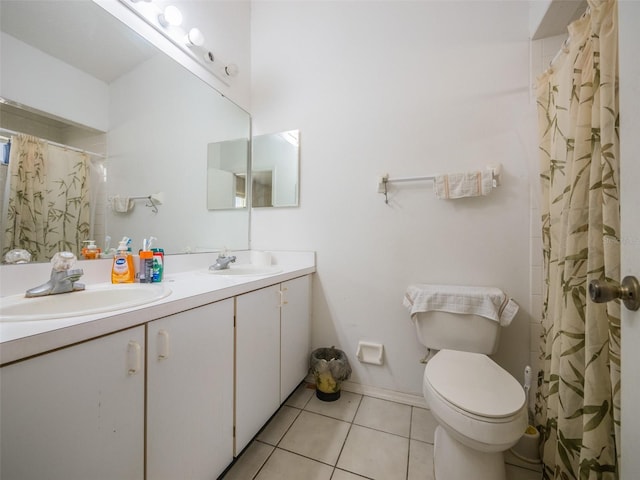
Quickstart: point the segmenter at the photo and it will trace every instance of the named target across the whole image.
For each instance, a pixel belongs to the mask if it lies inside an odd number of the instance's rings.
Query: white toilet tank
[[[495,353],[498,349],[501,326],[498,322],[473,314],[461,314],[437,311],[415,313],[412,317],[415,324],[419,341],[428,348],[438,350],[445,349],[479,353],[489,355]]]

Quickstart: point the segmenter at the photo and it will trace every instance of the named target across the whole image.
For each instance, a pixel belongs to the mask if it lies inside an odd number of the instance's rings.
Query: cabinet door
[[[144,473],[144,328],[141,326],[3,367],[0,371],[0,410],[1,440],[0,477],[4,480],[73,480],[142,479]]]
[[[236,297],[236,403],[235,422],[236,428],[235,455],[239,454],[259,430],[276,411],[280,404],[280,286],[272,286]]]
[[[311,320],[310,316],[311,286],[311,276],[307,275],[281,284],[282,297],[281,322],[281,383],[280,402],[283,403],[286,399],[306,376],[309,368]]]
[[[147,377],[147,480],[171,479],[216,479],[233,460],[233,298],[150,322],[147,327],[148,343]]]

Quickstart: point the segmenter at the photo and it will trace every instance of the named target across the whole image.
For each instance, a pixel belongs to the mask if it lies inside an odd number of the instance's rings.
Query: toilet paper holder
[[[383,360],[384,348],[383,344],[363,341],[359,341],[356,356],[361,363],[367,363],[377,365],[383,365]]]

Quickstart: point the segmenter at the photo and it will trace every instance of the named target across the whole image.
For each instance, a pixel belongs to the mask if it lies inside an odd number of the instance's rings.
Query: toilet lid
[[[425,378],[436,392],[449,402],[461,409],[470,413],[481,416],[495,418],[511,416],[523,408],[525,401],[525,395],[522,386],[508,373],[486,355],[474,353],[449,350],[441,350],[427,364],[425,371]]]

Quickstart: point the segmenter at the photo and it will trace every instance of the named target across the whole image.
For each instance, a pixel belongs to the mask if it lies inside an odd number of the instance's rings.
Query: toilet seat
[[[430,384],[434,391],[445,400],[464,412],[490,421],[494,419],[506,419],[516,414],[523,408],[526,399],[522,386],[508,373],[486,355],[468,352],[449,350],[440,350],[427,364],[424,377]]]
[[[472,448],[486,452],[496,452],[506,450],[515,444],[527,427],[527,416],[524,391],[514,378],[485,355],[473,353],[447,350],[441,350],[427,364],[424,375],[423,392],[433,415],[446,430],[459,441]]]

